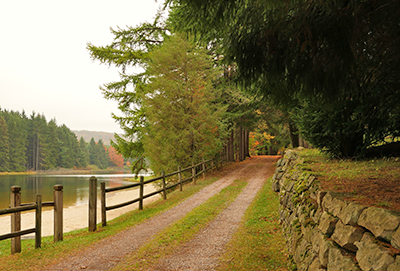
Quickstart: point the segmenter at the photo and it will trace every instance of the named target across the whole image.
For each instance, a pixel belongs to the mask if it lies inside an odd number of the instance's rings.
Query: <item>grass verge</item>
[[[346,199],[357,202],[366,206],[375,206],[400,212],[400,187],[397,182],[400,178],[400,157],[396,157],[362,160],[340,159],[331,159],[323,153],[315,149],[303,150],[298,153],[305,161],[304,168],[313,171],[318,178],[322,190],[347,193]]]
[[[22,252],[10,256],[10,239],[6,240],[0,241],[0,270],[32,270],[44,267],[56,262],[74,252],[85,249],[87,246],[120,232],[127,228],[138,224],[150,218],[159,213],[169,209],[177,205],[184,200],[218,179],[215,177],[196,182],[198,185],[186,184],[182,192],[176,191],[168,195],[168,200],[159,200],[144,207],[144,211],[133,211],[123,215],[111,221],[107,222],[107,226],[103,228],[98,224],[98,231],[94,233],[89,232],[85,229],[74,231],[64,234],[64,241],[55,243],[52,236],[42,238],[42,246],[39,250],[34,248],[34,240],[22,240]]]
[[[278,221],[279,197],[271,190],[271,178],[265,184],[247,210],[241,223],[237,231],[230,242],[228,243],[226,252],[221,258],[221,263],[216,270],[287,270],[287,265],[288,261],[285,246],[285,241]]]
[[[247,184],[247,182],[236,180],[229,186],[223,189],[216,195],[209,199],[204,203],[191,211],[187,215],[156,235],[153,239],[136,252],[127,257],[125,261],[114,268],[116,270],[151,270],[152,266],[156,265],[159,260],[175,252],[178,247],[189,240],[202,229],[235,200],[239,194]]]

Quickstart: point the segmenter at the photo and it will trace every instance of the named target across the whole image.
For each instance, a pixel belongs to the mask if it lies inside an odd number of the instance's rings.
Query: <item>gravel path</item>
[[[201,204],[224,188],[228,186],[236,179],[249,177],[249,184],[234,202],[213,222],[191,242],[184,245],[181,251],[164,261],[158,266],[158,270],[212,270],[217,263],[216,259],[233,232],[237,227],[244,212],[267,177],[273,173],[273,163],[276,159],[264,156],[249,159],[244,162],[236,164],[234,170],[212,184],[203,189],[177,206],[149,220],[90,246],[86,249],[62,259],[56,264],[47,267],[43,270],[108,270],[121,261],[128,254],[136,250],[158,232],[184,216],[193,209]],[[178,265],[173,265],[178,262]]]
[[[169,257],[161,261],[154,270],[214,270],[218,264],[218,259],[228,242],[239,225],[246,210],[253,200],[257,193],[262,187],[265,181],[273,172],[271,163],[266,163],[266,158],[255,158],[252,162],[251,173],[246,176],[250,176],[248,184],[233,203],[218,216],[214,221],[198,234],[190,241],[185,244],[175,253]]]

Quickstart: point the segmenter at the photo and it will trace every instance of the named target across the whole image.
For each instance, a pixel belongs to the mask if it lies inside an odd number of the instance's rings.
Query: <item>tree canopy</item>
[[[203,1],[171,0],[166,3],[171,6],[170,20],[175,29],[192,33],[204,41],[216,43],[226,62],[237,64],[237,81],[246,85],[258,95],[270,102],[288,108],[299,107],[297,119],[303,135],[314,144],[329,151],[334,155],[350,157],[364,155],[370,146],[383,142],[387,136],[395,137],[399,135],[400,117],[398,106],[400,99],[398,74],[400,66],[400,55],[396,52],[400,44],[400,1],[390,0],[296,1],[259,1],[251,0],[223,1],[207,0]],[[357,146],[350,148],[346,147],[346,139]],[[342,125],[331,126],[326,123],[339,123]],[[332,152],[333,148],[328,144],[335,145],[336,150]],[[316,117],[310,119],[310,114]]]
[[[150,161],[151,168],[155,173],[164,170],[168,172],[176,170],[180,166],[185,166],[197,162],[202,158],[207,159],[214,156],[222,147],[220,140],[224,134],[223,124],[221,119],[224,108],[217,104],[218,93],[212,84],[219,75],[218,70],[214,68],[210,57],[204,49],[197,48],[188,40],[178,35],[173,35],[165,40],[163,46],[152,52],[147,71],[150,77],[143,99],[142,105],[146,115],[147,124],[144,135],[145,154]]]

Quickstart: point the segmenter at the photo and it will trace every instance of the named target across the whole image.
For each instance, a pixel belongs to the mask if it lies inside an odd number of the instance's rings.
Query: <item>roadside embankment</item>
[[[300,157],[296,151],[288,150],[278,162],[273,179],[272,189],[280,195],[280,218],[287,246],[294,269],[303,270],[386,270],[391,271],[400,270],[400,213],[376,207],[364,206],[358,203],[346,200],[347,195],[343,193],[321,190],[317,177],[304,166],[304,159]]]

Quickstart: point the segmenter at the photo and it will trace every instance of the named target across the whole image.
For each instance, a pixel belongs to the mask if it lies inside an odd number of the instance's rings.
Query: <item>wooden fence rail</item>
[[[10,208],[0,210],[0,215],[11,214],[11,233],[2,235],[0,235],[0,240],[11,239],[11,254],[21,252],[21,236],[28,234],[35,233],[35,248],[41,247],[42,225],[42,206],[54,206],[54,242],[63,240],[63,221],[62,217],[63,211],[63,198],[62,193],[63,185],[54,185],[54,202],[42,202],[42,196],[39,194],[36,195],[36,203],[29,203],[21,204],[21,187],[17,186],[11,186],[11,204]],[[35,221],[35,227],[29,229],[21,230],[21,211],[36,210]]]
[[[179,166],[177,171],[166,174],[162,172],[160,177],[153,178],[149,180],[144,181],[144,177],[140,175],[140,182],[132,184],[117,187],[107,188],[106,189],[104,181],[100,183],[101,187],[101,218],[102,226],[107,226],[106,211],[112,210],[130,205],[137,202],[139,203],[139,210],[143,209],[143,200],[157,194],[161,193],[164,200],[167,198],[167,190],[171,189],[179,185],[181,191],[184,183],[191,181],[196,185],[196,178],[201,175],[205,179],[205,173],[210,170],[214,171],[214,165],[217,169],[219,162],[222,167],[222,160],[220,159],[215,163],[213,159],[205,161],[203,158],[202,162],[198,163],[183,169]],[[106,193],[132,188],[139,187],[139,197],[126,202],[110,206],[106,206]],[[95,192],[88,192],[94,198],[88,200],[93,203],[93,205],[89,204],[89,215],[89,231],[96,231],[96,216],[92,214],[98,208],[94,204],[98,201],[93,199],[97,197]],[[144,185],[162,180],[161,189],[144,195]],[[165,179],[176,175],[178,176],[178,180],[175,184],[166,185]],[[182,180],[182,173],[187,171],[191,172],[190,176]],[[94,184],[89,186],[94,190],[95,189]],[[196,173],[196,168],[200,168],[202,169]],[[97,182],[93,176],[93,182]],[[206,163],[210,163],[209,167]]]

